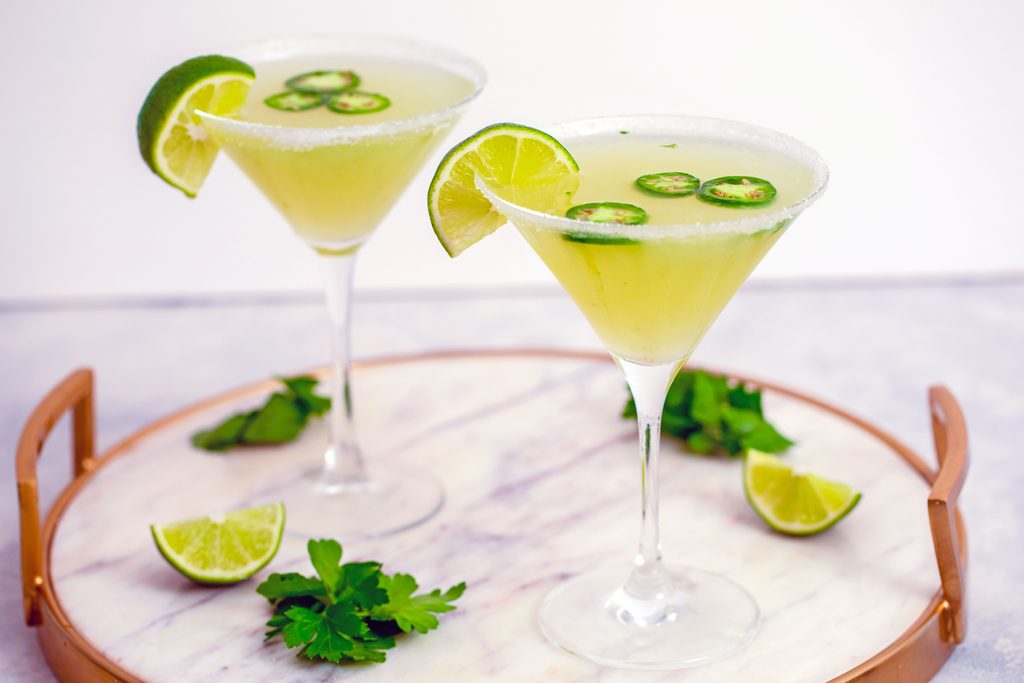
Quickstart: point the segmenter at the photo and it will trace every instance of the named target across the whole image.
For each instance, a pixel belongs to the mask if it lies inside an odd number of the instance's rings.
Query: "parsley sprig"
[[[742,382],[732,382],[725,376],[695,370],[679,372],[669,389],[662,419],[662,431],[684,441],[688,450],[700,454],[724,453],[732,457],[740,456],[747,448],[769,453],[779,453],[788,449],[794,442],[782,435],[764,417],[760,390],[747,388]],[[623,410],[622,418],[636,418],[635,402],[630,398]]]
[[[330,409],[331,400],[313,393],[318,381],[309,375],[281,379],[283,390],[273,393],[260,408],[231,416],[212,428],[195,433],[192,437],[192,444],[199,448],[211,451],[223,451],[242,445],[260,445],[284,443],[295,439],[306,426],[310,418],[322,415]]]
[[[424,634],[438,626],[437,614],[454,610],[452,603],[462,595],[466,586],[463,582],[442,593],[439,589],[417,595],[418,584],[411,575],[399,573],[389,576],[381,571],[382,564],[375,562],[341,563],[342,546],[334,540],[310,540],[307,547],[317,577],[308,577],[298,573],[272,574],[256,589],[274,606],[274,614],[267,623],[266,640],[281,635],[287,648],[301,648],[298,654],[312,660],[385,662],[387,650],[394,647],[396,634],[415,632]]]

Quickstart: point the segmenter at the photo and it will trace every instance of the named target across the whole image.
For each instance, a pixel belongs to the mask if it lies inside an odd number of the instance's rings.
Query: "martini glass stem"
[[[329,413],[329,444],[325,454],[321,482],[322,487],[332,492],[346,487],[363,486],[369,482],[362,455],[357,441],[354,423],[350,388],[352,279],[355,265],[355,253],[325,254],[320,256],[326,276],[326,299],[331,323],[332,355],[331,407]]]
[[[675,596],[673,584],[663,565],[660,539],[658,473],[661,420],[668,388],[682,363],[672,363],[660,365],[642,365],[621,359],[617,359],[629,386],[637,409],[641,467],[641,532],[633,569],[623,588],[612,599],[612,608],[621,620],[638,625],[653,625],[673,616],[665,611]]]

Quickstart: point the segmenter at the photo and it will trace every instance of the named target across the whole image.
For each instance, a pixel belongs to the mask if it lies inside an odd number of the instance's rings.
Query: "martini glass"
[[[751,125],[705,118],[641,116],[585,120],[560,125],[547,130],[570,150],[580,165],[580,187],[572,202],[616,201],[639,205],[651,214],[648,224],[632,225],[587,222],[541,213],[501,199],[478,180],[477,186],[517,228],[570,295],[624,373],[637,407],[640,443],[641,509],[639,545],[632,566],[589,569],[554,588],[542,602],[539,618],[545,636],[561,648],[604,665],[626,668],[681,669],[709,663],[737,651],[756,635],[760,612],[753,597],[730,578],[696,568],[670,565],[663,560],[659,533],[658,462],[661,417],[668,387],[707,330],[756,265],[796,217],[823,193],[828,171],[819,154],[793,138]],[[739,173],[770,180],[779,191],[771,204],[741,208],[720,206],[691,197],[655,196],[638,189],[633,180],[644,174],[683,171],[706,180]]]
[[[344,538],[381,536],[415,526],[436,514],[444,500],[443,488],[433,476],[408,466],[366,465],[354,428],[350,378],[350,316],[353,267],[360,249],[432,151],[483,87],[485,76],[479,64],[447,49],[404,40],[364,36],[333,36],[269,41],[233,53],[253,66],[257,76],[244,109],[236,119],[198,112],[205,130],[239,166],[288,222],[297,236],[315,251],[325,272],[332,345],[331,409],[329,415],[329,442],[321,461],[273,493],[286,501],[291,531],[308,535],[334,534]],[[312,103],[309,109],[291,111],[272,108],[265,99],[286,90],[286,82],[297,75],[319,71],[354,72],[359,77],[358,91],[374,93],[371,105],[386,97],[389,104],[381,111],[351,114]]]

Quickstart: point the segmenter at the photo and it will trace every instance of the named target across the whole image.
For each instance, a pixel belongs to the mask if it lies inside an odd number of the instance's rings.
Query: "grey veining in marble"
[[[973,463],[963,500],[971,540],[970,636],[935,680],[960,682],[1018,680],[1024,673],[1024,555],[1021,530],[1024,465],[1016,445],[1024,441],[1024,401],[1018,388],[1024,381],[1024,285],[840,288],[749,288],[740,293],[705,340],[695,360],[764,377],[815,392],[879,423],[925,455],[931,450],[924,396],[927,385],[938,380],[948,384],[964,405],[971,432]],[[322,308],[315,303],[0,312],[0,433],[11,454],[20,428],[35,401],[71,367],[87,363],[98,370],[99,442],[103,448],[165,413],[215,391],[270,375],[323,364],[327,352]],[[442,348],[547,346],[596,347],[596,343],[580,317],[562,296],[547,296],[359,302],[355,308],[357,357]],[[6,571],[0,573],[0,670],[5,681],[52,681],[30,632],[21,624],[13,466],[0,469],[4,528],[0,544]],[[59,431],[39,468],[45,499],[67,482],[66,441]]]

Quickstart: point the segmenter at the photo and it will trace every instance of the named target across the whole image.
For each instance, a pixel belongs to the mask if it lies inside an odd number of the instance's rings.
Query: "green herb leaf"
[[[275,610],[267,623],[266,640],[280,635],[288,648],[298,648],[300,656],[334,662],[351,661],[385,662],[387,649],[395,647],[394,633],[425,633],[439,626],[437,615],[455,609],[451,603],[460,597],[466,588],[463,582],[443,593],[438,589],[415,596],[419,584],[408,574],[385,575],[377,562],[340,563],[343,553],[340,543],[329,540],[311,540],[306,547],[319,578],[294,573],[273,574],[257,588],[257,592],[270,600]]]
[[[757,450],[767,453],[775,453],[785,451],[795,443],[781,434],[769,423],[763,420],[749,433],[740,438],[744,448]]]
[[[301,653],[310,659],[321,658],[338,664],[353,648],[353,641],[343,633],[339,632],[327,619],[320,619],[314,638]]]
[[[364,562],[362,563],[348,563],[342,566],[342,579],[340,588],[336,593],[336,600],[351,600],[364,609],[368,610],[378,605],[382,605],[388,601],[388,595],[385,589],[379,585],[382,576],[380,564],[375,562]]]
[[[288,648],[300,647],[310,642],[315,637],[323,619],[322,615],[306,608],[296,606],[290,608],[283,616],[287,622],[282,629],[284,642]]]
[[[240,442],[247,423],[255,415],[255,411],[235,415],[209,430],[197,432],[192,437],[192,444],[199,448],[212,451],[220,451],[228,449]]]
[[[667,392],[662,421],[663,433],[682,439],[690,452],[698,454],[723,454],[736,457],[751,448],[769,453],[781,453],[793,445],[792,441],[778,432],[776,428],[764,419],[761,390],[749,388],[738,382],[731,384],[727,377],[700,371],[685,371],[678,374]],[[623,408],[622,418],[636,418],[636,409],[631,398]]]
[[[281,378],[282,383],[292,392],[299,403],[304,407],[307,414],[315,416],[320,416],[329,410],[331,403],[331,399],[314,394],[314,390],[318,383],[317,379],[307,376],[300,376],[292,378]]]
[[[254,414],[247,424],[242,435],[241,441],[250,444],[271,444],[287,442],[292,440],[300,433],[306,422],[306,417],[300,406],[292,399],[281,393],[274,393],[263,407]]]
[[[453,610],[454,606],[449,604],[462,595],[466,587],[464,582],[452,587],[444,593],[436,589],[427,594],[413,595],[418,586],[414,578],[407,574],[396,574],[384,583],[389,602],[374,609],[372,613],[375,619],[384,620],[394,620],[402,631],[408,633],[414,630],[423,634],[438,626],[438,621],[434,613],[441,613]]]
[[[295,439],[307,425],[310,417],[321,416],[330,409],[331,400],[313,393],[318,382],[314,377],[301,376],[290,378],[279,378],[284,386],[283,391],[273,393],[260,408],[231,416],[211,429],[200,431],[192,436],[192,444],[198,448],[210,451],[224,451],[242,445],[263,445],[284,443]]]
[[[309,578],[297,573],[289,573],[283,574],[273,573],[257,587],[257,592],[273,602],[284,598],[304,596],[312,596],[316,597],[326,595],[326,591],[322,582],[313,578]]]
[[[333,596],[338,587],[342,574],[340,565],[342,554],[342,547],[337,541],[326,540],[310,540],[307,545],[307,550],[314,568],[325,586],[328,594]]]

